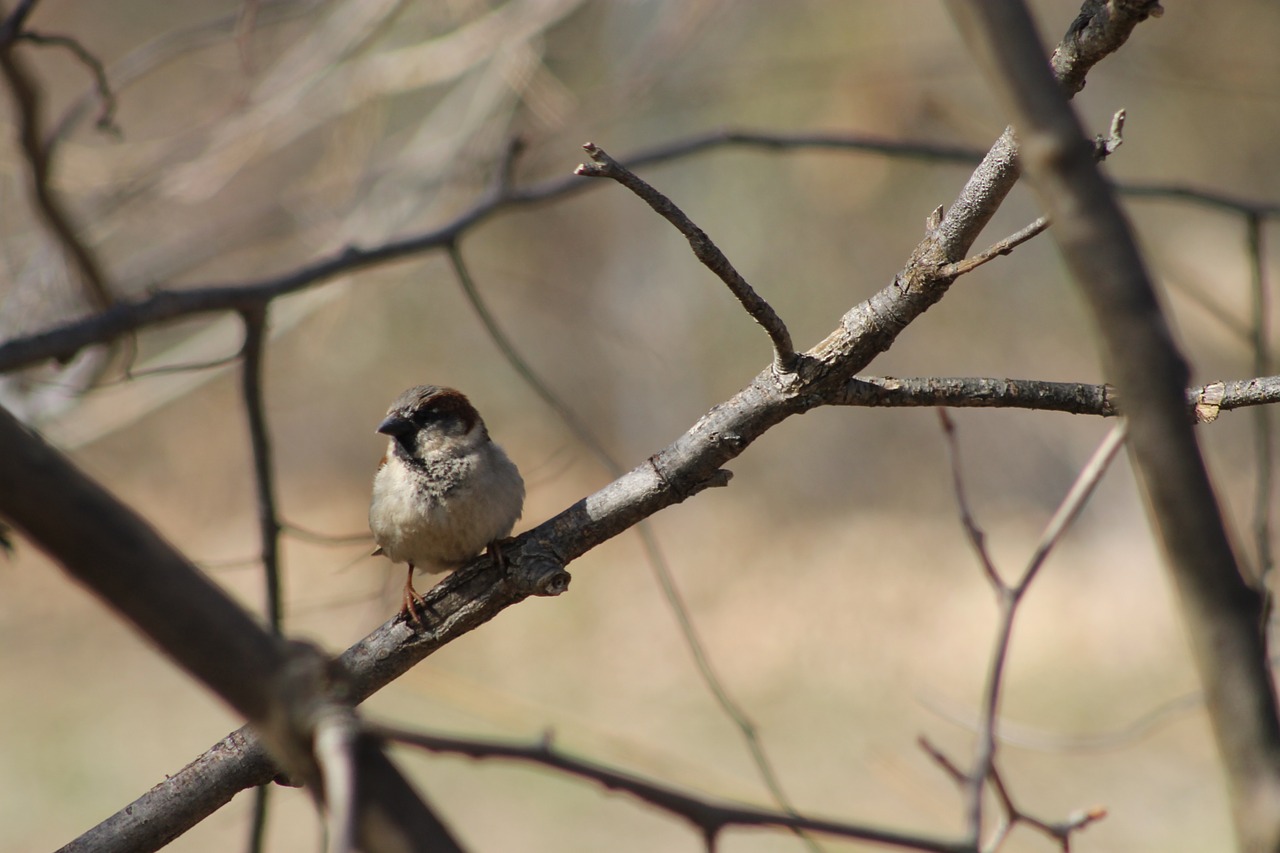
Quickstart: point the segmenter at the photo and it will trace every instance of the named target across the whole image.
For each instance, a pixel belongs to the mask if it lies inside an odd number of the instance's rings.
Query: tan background
[[[568,174],[589,138],[617,156],[721,125],[778,131],[837,130],[986,147],[1003,125],[939,4],[924,2],[510,2],[460,69],[434,56],[432,85],[410,85],[406,54],[482,17],[484,3],[412,3],[379,20],[379,3],[335,5],[257,31],[247,42],[249,68],[228,39],[193,49],[121,92],[120,143],[81,127],[61,150],[57,176],[123,294],[163,284],[234,282],[282,271],[355,240],[365,246],[450,220],[483,190],[487,166],[513,131],[528,137],[521,182]],[[825,410],[782,424],[734,463],[734,482],[653,520],[717,668],[756,722],[789,794],[805,812],[933,833],[959,829],[960,797],[914,743],[919,734],[966,758],[996,610],[957,521],[938,418],[931,411]],[[1000,754],[1021,805],[1046,819],[1102,804],[1111,815],[1077,839],[1080,851],[1212,851],[1231,847],[1224,795],[1203,715],[1188,706],[1139,735],[1088,746],[1196,689],[1180,628],[1126,465],[1118,465],[1033,589],[1015,634],[1004,714],[1020,741]],[[508,213],[475,229],[461,244],[484,296],[525,355],[628,467],[655,452],[767,364],[766,339],[670,228],[619,187],[599,181],[571,199]],[[567,596],[526,602],[435,655],[366,705],[368,715],[433,730],[532,740],[550,731],[566,750],[716,796],[766,803],[741,741],[701,684],[632,533],[577,561]],[[464,388],[523,470],[530,488],[523,530],[607,482],[605,474],[509,368],[474,318],[440,254],[372,271],[275,304],[266,386],[283,517],[324,534],[362,533],[382,410],[405,385],[428,381]],[[30,852],[59,846],[187,763],[238,723],[23,541],[0,572],[0,848]],[[935,206],[953,200],[968,170],[865,154],[719,151],[644,172],[709,232],[808,348],[850,307],[892,280]],[[1257,199],[1280,199],[1274,143],[1280,128],[1280,6],[1246,0],[1224,5],[1174,3],[1094,72],[1077,106],[1099,133],[1117,108],[1129,110],[1125,144],[1107,166],[1118,180],[1174,181]],[[251,471],[235,369],[141,380],[90,395],[83,406],[46,414],[45,431],[251,608],[261,609]],[[1100,382],[1089,326],[1047,238],[962,280],[871,369],[878,375],[974,375]],[[401,761],[470,847],[482,851],[701,850],[695,832],[624,798],[539,770],[402,753]],[[1183,204],[1127,201],[1199,382],[1252,375],[1249,349],[1234,327],[1248,321],[1248,267],[1240,218]],[[970,495],[1002,568],[1013,573],[1107,424],[1066,414],[957,412]],[[326,548],[290,536],[283,547],[287,629],[339,652],[394,612],[397,574],[358,543]],[[47,0],[31,21],[36,29],[74,34],[110,64],[161,34],[237,9],[237,4]],[[6,277],[0,307],[8,333],[34,330],[75,303],[21,201],[22,162],[4,151]],[[1231,414],[1201,432],[1235,528],[1247,543],[1254,476],[1249,414]],[[198,321],[142,337],[144,365],[230,355],[239,343],[235,324]],[[303,794],[274,794],[268,850],[316,850],[318,827]],[[179,852],[242,849],[250,813],[247,793],[171,846]],[[86,84],[84,70],[50,50],[35,55],[56,118]],[[1036,216],[1026,190],[1015,191],[982,242],[997,240]],[[784,833],[729,832],[724,852],[802,849]],[[1076,14],[1072,2],[1034,3],[1042,28],[1056,38]],[[1047,840],[1019,831],[1008,850],[1052,850]],[[47,408],[48,384],[4,392]],[[381,90],[368,83],[375,57],[386,62]]]

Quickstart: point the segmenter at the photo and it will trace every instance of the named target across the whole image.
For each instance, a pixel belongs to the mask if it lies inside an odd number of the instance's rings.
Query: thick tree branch
[[[272,636],[138,517],[0,408],[0,514],[161,648],[173,661],[212,690],[250,721],[277,761],[321,799],[320,771],[312,755],[311,735],[317,720],[332,708],[352,707],[341,670],[316,648]],[[450,849],[427,845],[439,836],[422,834],[438,822],[420,801],[416,807],[403,795],[393,802],[361,801],[361,848],[373,851],[418,851]],[[409,790],[399,772],[379,753],[360,756],[360,771],[367,786]],[[159,819],[142,828],[143,834],[132,841],[136,849],[157,849],[185,829],[180,823]]]
[[[1158,531],[1181,603],[1219,750],[1227,774],[1236,828],[1243,850],[1280,850],[1280,722],[1262,627],[1263,597],[1247,584],[1236,561],[1193,430],[1184,415],[1184,391],[1188,370],[1169,333],[1129,226],[1094,163],[1078,121],[1053,78],[1045,72],[1043,50],[1026,8],[1019,2],[971,3],[952,0],[950,8],[1021,136],[1026,168],[1054,226],[1053,234],[1089,304],[1102,337],[1104,369],[1123,394],[1130,427],[1130,453],[1146,493],[1151,521]],[[1111,1],[1095,10],[1096,17],[1126,11],[1143,15],[1159,12],[1158,3]]]

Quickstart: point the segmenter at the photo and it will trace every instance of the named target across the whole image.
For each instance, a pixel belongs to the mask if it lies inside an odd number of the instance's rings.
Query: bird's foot
[[[426,625],[424,615],[429,612],[433,612],[427,600],[413,587],[413,566],[410,565],[403,593],[403,601],[400,615],[406,623],[411,623],[419,629],[424,629]]]

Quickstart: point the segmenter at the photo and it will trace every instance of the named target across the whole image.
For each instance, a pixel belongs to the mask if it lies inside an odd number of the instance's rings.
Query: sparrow
[[[378,546],[373,555],[383,554],[396,563],[408,563],[401,615],[421,626],[420,610],[427,604],[413,586],[414,569],[437,574],[458,568],[487,548],[498,566],[503,565],[499,541],[509,535],[522,512],[525,489],[520,472],[501,447],[491,440],[484,422],[467,397],[455,389],[423,384],[404,391],[391,405],[376,431],[389,437],[387,450],[374,477],[368,523]]]

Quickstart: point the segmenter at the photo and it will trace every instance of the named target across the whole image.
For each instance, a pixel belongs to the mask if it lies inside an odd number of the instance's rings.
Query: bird
[[[518,469],[501,447],[492,441],[482,418],[465,395],[455,389],[433,385],[417,385],[406,390],[393,401],[376,431],[390,439],[373,481],[368,521],[377,547],[373,555],[384,555],[395,563],[408,563],[401,615],[421,627],[425,599],[413,588],[414,569],[436,574],[457,569],[487,548],[498,566],[504,566],[499,542],[509,536],[523,509],[525,486]]]

